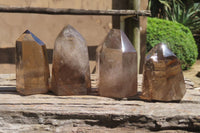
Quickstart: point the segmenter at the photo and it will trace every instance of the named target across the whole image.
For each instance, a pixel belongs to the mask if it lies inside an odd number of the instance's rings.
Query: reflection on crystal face
[[[53,57],[52,80],[52,85],[51,89],[55,94],[60,95],[76,95],[87,94],[89,89],[91,88],[89,65],[89,62],[88,51],[86,43],[84,39],[79,32],[78,32],[71,26],[69,25],[65,27],[64,28],[58,36],[55,42],[54,52]]]
[[[137,92],[137,54],[133,46],[127,37],[123,32],[119,30],[114,29],[110,31],[103,44],[100,45],[97,49],[97,70],[99,77],[99,94],[102,96],[110,97],[115,98],[121,98],[134,96]]]
[[[27,30],[17,39],[16,44],[16,86],[17,90],[20,94],[27,95],[43,93],[47,93],[49,85],[48,81],[50,76],[47,56],[46,47],[44,43],[32,33]]]
[[[167,45],[161,43],[157,45],[147,54],[146,59],[144,66],[143,79],[142,94],[141,98],[148,100],[169,101],[180,101],[183,97],[186,91],[185,86],[185,85],[180,62],[172,51],[168,49]]]

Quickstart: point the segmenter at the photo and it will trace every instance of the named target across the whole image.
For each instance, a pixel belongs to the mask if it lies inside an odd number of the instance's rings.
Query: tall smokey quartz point
[[[48,61],[47,56],[46,47],[44,43],[32,33],[28,30],[27,30],[17,39],[16,44],[16,88],[19,93],[23,95],[27,95],[45,93],[48,91],[49,85],[49,77],[50,77]]]
[[[143,78],[142,93],[141,98],[146,100],[165,101],[180,101],[183,97],[186,91],[183,74],[182,71],[180,62],[173,52],[172,51],[168,49],[167,45],[161,43],[157,45],[147,54],[144,66]]]
[[[52,79],[52,83],[51,90],[57,95],[63,96],[68,95],[83,95],[87,94],[91,87],[90,75],[89,62],[88,50],[87,47],[86,42],[80,33],[73,28],[72,26],[68,25],[61,31],[56,40],[54,49],[53,58]]]
[[[97,69],[99,80],[99,92],[100,96],[102,96],[114,98],[124,98],[133,96],[137,94],[137,55],[136,51],[124,32],[116,29],[112,29],[107,36],[105,40],[97,49]]]

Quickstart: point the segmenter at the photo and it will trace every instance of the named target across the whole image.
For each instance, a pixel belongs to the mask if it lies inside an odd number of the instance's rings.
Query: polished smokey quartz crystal
[[[124,32],[116,29],[112,29],[107,36],[105,40],[97,49],[97,68],[99,84],[99,92],[100,96],[102,96],[114,98],[124,98],[134,96],[137,92],[137,54],[133,46],[127,37]]]
[[[16,88],[19,93],[23,95],[29,95],[34,94],[45,93],[48,91],[49,83],[48,83],[50,75],[49,70],[46,47],[44,43],[32,33],[28,30],[27,30],[17,39],[16,44]]]
[[[180,62],[171,50],[168,49],[167,45],[161,43],[157,45],[147,54],[146,59],[144,66],[143,79],[142,94],[141,98],[148,100],[167,101],[180,101],[183,97],[186,91],[183,74],[182,71]]]
[[[72,26],[69,25],[65,27],[64,28],[58,36],[55,42],[53,57],[52,79],[52,84],[51,89],[55,94],[63,96],[66,95],[83,95],[87,94],[91,87],[89,64],[89,59],[87,46],[85,41],[81,34],[72,27]]]

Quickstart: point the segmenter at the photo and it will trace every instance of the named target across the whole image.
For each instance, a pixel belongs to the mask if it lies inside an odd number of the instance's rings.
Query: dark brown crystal
[[[89,64],[89,62],[88,51],[86,43],[84,39],[80,33],[75,30],[72,26],[69,25],[65,27],[64,28],[58,36],[55,42],[54,52],[53,57],[52,80],[52,87],[51,89],[55,94],[63,96],[66,95],[86,95],[91,87]]]
[[[168,49],[167,45],[161,43],[157,45],[147,54],[146,59],[144,66],[142,93],[141,99],[142,98],[147,100],[168,101],[180,101],[183,97],[186,91],[183,74],[182,71],[180,62],[173,52],[172,51]]]
[[[125,32],[116,29],[112,29],[109,33],[104,42],[98,47],[97,52],[97,69],[99,77],[99,94],[102,96],[116,98],[122,98],[134,96],[137,92],[137,54],[133,46],[127,37],[124,33]]]
[[[50,76],[48,62],[46,48],[45,44],[31,32],[27,30],[17,39],[16,44],[16,88],[19,93],[23,95],[29,95],[34,94],[45,93],[48,91],[49,83],[48,81]]]

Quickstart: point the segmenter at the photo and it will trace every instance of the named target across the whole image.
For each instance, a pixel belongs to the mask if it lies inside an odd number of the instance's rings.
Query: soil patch
[[[195,64],[192,66],[190,70],[183,71],[183,73],[185,77],[185,78],[189,79],[194,83],[194,87],[200,87],[200,77],[197,76],[197,75],[200,71],[200,60],[197,60]]]

